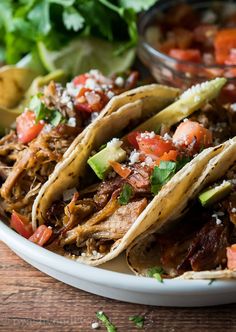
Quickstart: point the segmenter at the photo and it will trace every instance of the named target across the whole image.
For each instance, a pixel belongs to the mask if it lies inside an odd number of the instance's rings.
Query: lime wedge
[[[121,44],[107,42],[101,39],[80,37],[80,38],[74,40],[65,47],[57,51],[48,50],[42,42],[38,43],[39,56],[46,69],[50,72],[58,69],[62,69],[69,75],[74,76],[78,74],[87,72],[91,69],[98,69],[105,75],[109,75],[127,70],[130,67],[134,60],[135,54],[135,49],[130,49],[120,55],[115,55],[115,52]]]

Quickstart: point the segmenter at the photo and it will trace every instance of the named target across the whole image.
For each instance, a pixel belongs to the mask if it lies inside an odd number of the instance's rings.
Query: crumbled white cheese
[[[98,89],[96,90],[101,91],[101,89],[100,85],[95,81],[96,80],[92,78],[88,78],[85,83],[85,88],[87,88],[93,90]]]
[[[93,256],[97,256],[98,254],[99,253],[95,250],[93,250],[92,253]]]
[[[145,159],[145,164],[148,166],[152,165],[153,161],[151,157],[149,156],[148,155]]]
[[[134,149],[131,153],[129,158],[130,162],[130,164],[133,164],[138,162],[139,161],[140,153],[136,151],[138,150]]]
[[[86,257],[86,253],[84,252],[82,252],[81,255],[82,257]]]
[[[236,103],[232,104],[231,105],[231,111],[232,109],[235,113],[236,111]]]
[[[226,214],[222,211],[218,211],[220,212],[216,212],[217,216],[220,216],[218,217],[223,216]]]
[[[99,112],[92,112],[91,115],[91,122],[92,122],[99,116]]]
[[[216,224],[219,225],[223,222],[218,218],[216,220]]]
[[[43,129],[43,132],[47,133],[51,131],[52,129],[52,125],[50,124],[46,124]]]
[[[67,107],[72,110],[73,110],[73,105],[72,101],[70,101],[67,103]]]
[[[170,135],[167,133],[165,133],[163,137],[164,140],[171,140],[172,139]]]
[[[91,325],[92,329],[98,329],[100,326],[98,322],[93,322]]]
[[[114,138],[109,142],[107,143],[107,147],[116,148],[118,148],[124,143],[117,138]]]
[[[91,69],[89,72],[90,75],[96,77],[94,78],[99,79],[99,77],[101,73],[100,74],[99,70],[95,69]]]
[[[99,103],[101,99],[100,95],[96,93],[93,91],[86,91],[84,95],[87,100],[87,102],[91,105],[93,105]]]
[[[115,84],[120,87],[122,87],[124,84],[124,79],[122,77],[118,76],[115,80]]]
[[[82,85],[75,86],[73,82],[69,82],[71,83],[67,83],[66,86],[67,92],[70,96],[75,97],[78,95],[81,89]]]
[[[214,213],[213,215],[212,213],[212,217],[216,219],[215,221],[217,225],[219,225],[223,222],[218,218],[218,213]]]
[[[70,117],[67,123],[68,125],[68,126],[72,127],[76,127],[76,118],[74,117]]]
[[[107,93],[107,97],[110,99],[115,95],[114,92],[113,93],[110,89]]]
[[[156,135],[154,131],[150,132],[144,132],[140,134],[140,137],[145,139],[150,138],[151,138],[151,139],[155,137]]]
[[[64,90],[61,97],[60,101],[62,104],[66,104],[70,102],[70,96],[68,94],[67,90]]]

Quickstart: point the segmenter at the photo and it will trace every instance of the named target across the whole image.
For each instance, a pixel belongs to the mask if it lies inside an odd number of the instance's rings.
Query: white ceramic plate
[[[231,280],[225,281],[215,281],[209,285],[209,281],[203,280],[166,280],[162,284],[151,278],[138,277],[131,274],[126,266],[124,257],[119,257],[115,260],[100,267],[92,267],[77,263],[38,246],[30,242],[19,235],[2,222],[0,220],[0,239],[4,242],[19,256],[33,266],[45,273],[65,283],[89,292],[111,298],[129,302],[152,305],[165,306],[205,306],[232,303],[236,301],[236,281]]]

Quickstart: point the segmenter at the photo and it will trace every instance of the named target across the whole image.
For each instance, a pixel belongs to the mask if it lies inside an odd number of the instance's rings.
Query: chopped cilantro
[[[120,205],[124,205],[128,204],[129,201],[133,194],[133,190],[131,186],[128,184],[124,184],[124,186],[123,187],[119,198],[118,201]]]
[[[134,316],[130,316],[129,319],[131,321],[133,321],[138,328],[143,328],[145,319],[143,316],[135,315]]]
[[[50,120],[50,124],[54,126],[56,126],[60,124],[62,122],[63,118],[62,114],[58,111],[57,110],[53,110],[51,111]]]
[[[178,171],[186,165],[191,159],[191,158],[187,156],[185,157],[180,158],[182,159],[177,160],[176,172],[177,171]]]
[[[150,268],[148,271],[148,276],[151,277],[155,278],[158,281],[162,283],[163,283],[162,274],[165,273],[164,269],[161,267],[152,267],[154,268]]]
[[[169,181],[174,174],[175,174],[177,165],[176,162],[168,161],[169,162],[163,161],[161,161],[159,166],[155,166],[153,172],[151,176],[151,190],[154,195],[156,195],[163,185]]]
[[[37,94],[32,98],[29,106],[30,110],[34,111],[36,119],[36,123],[37,123],[41,120],[43,120],[48,123],[49,123],[54,126],[57,126],[59,123],[64,122],[64,119],[62,115],[58,110],[54,109],[48,109],[45,105],[40,98],[42,94]]]
[[[115,326],[110,322],[109,318],[105,315],[103,311],[99,311],[96,313],[96,317],[103,323],[106,328],[108,332],[116,332],[117,330]]]

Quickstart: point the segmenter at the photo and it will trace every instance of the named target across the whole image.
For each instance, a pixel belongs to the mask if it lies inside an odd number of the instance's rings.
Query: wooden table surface
[[[91,323],[96,321],[95,313],[99,310],[103,310],[117,327],[118,331],[145,331],[172,332],[217,331],[221,332],[230,331],[236,331],[236,304],[222,306],[202,308],[173,308],[157,307],[125,303],[108,299],[84,292],[62,283],[42,273],[29,265],[19,258],[8,248],[0,241],[0,331],[50,331],[65,332],[96,331],[91,328]],[[137,329],[127,318],[133,315],[145,315],[145,324],[143,330]],[[101,325],[99,331],[106,331]]]

